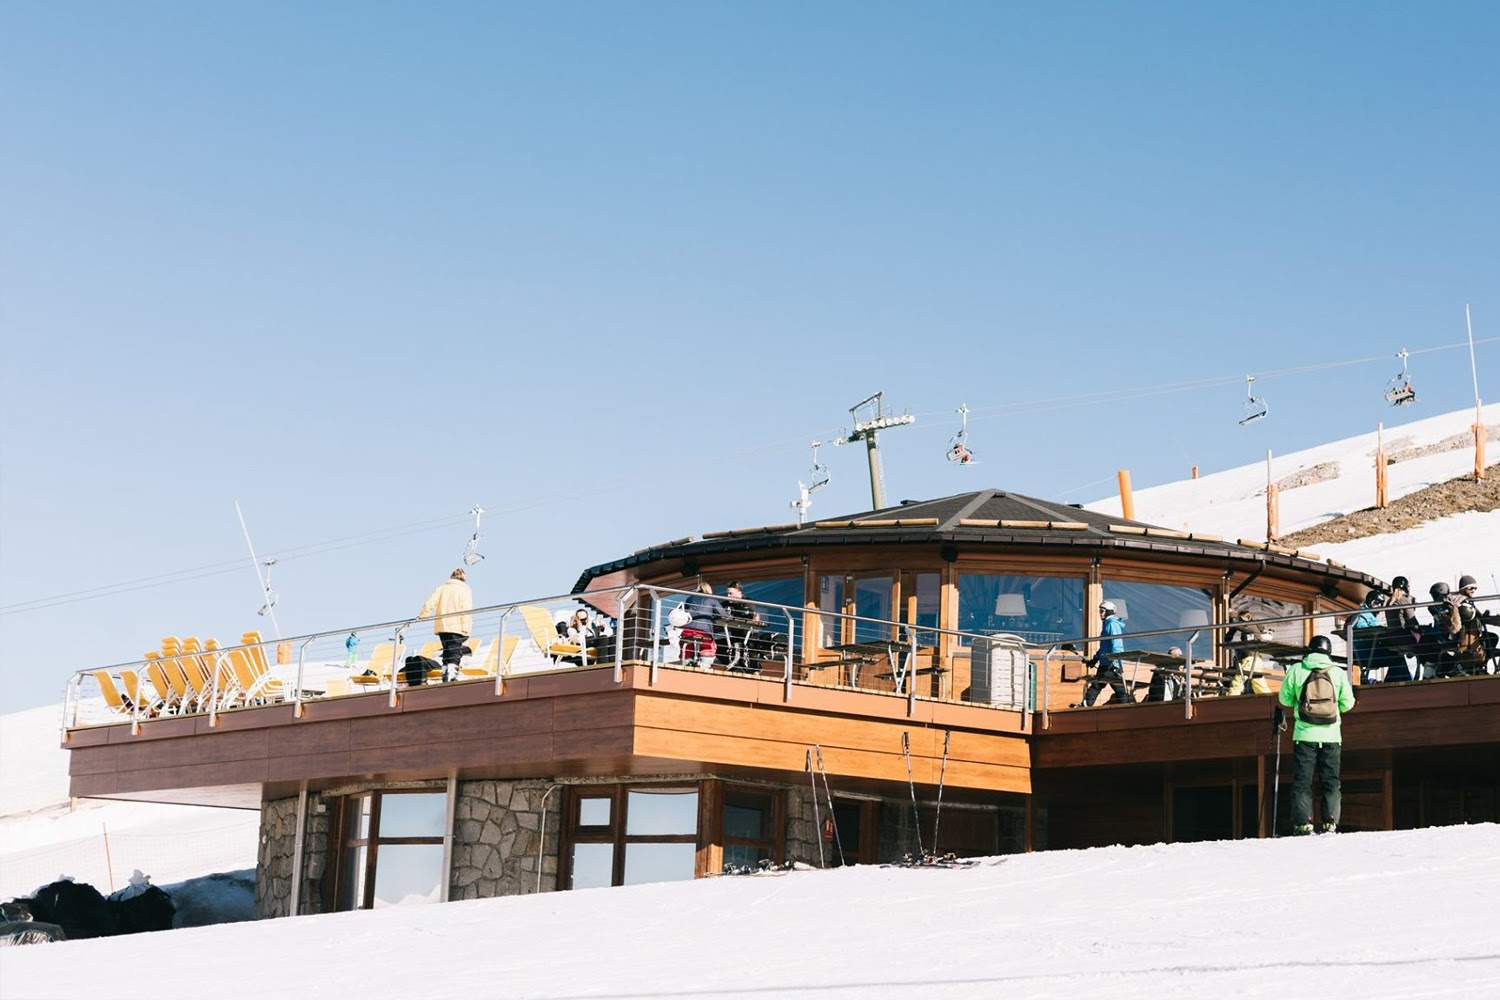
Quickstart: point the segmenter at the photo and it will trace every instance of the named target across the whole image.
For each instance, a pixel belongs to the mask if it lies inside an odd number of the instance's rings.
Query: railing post
[[[210,698],[209,721],[210,728],[216,727],[219,704],[219,677],[222,666],[222,662],[225,655],[222,651],[214,650],[213,655],[213,673],[210,686]]]
[[[915,706],[916,696],[915,689],[916,685],[914,672],[917,668],[917,643],[915,627],[909,630],[908,642],[909,646],[907,668],[901,681],[906,685],[908,702],[907,709],[908,718],[915,714]],[[942,684],[939,678],[939,689]]]
[[[1193,644],[1200,635],[1200,631],[1193,631],[1185,642],[1185,692],[1184,696],[1185,710],[1185,719],[1189,720],[1193,719],[1193,708],[1192,704],[1193,692]]]
[[[650,663],[649,680],[650,686],[655,686],[658,680],[658,673],[660,656],[664,654],[664,648],[660,644],[662,633],[661,623],[662,617],[662,605],[661,594],[651,590],[653,606],[652,611],[652,626],[649,641],[649,651]]]
[[[293,694],[294,706],[294,718],[301,718],[303,714],[303,705],[302,694],[305,660],[305,651],[308,645],[313,641],[313,637],[308,637],[298,648],[298,665],[295,686]]]
[[[785,654],[783,685],[784,683],[783,700],[785,704],[791,700],[794,671],[794,663],[796,643],[795,628],[795,617],[790,607],[783,607],[783,612],[786,616],[788,625],[787,638],[787,646]]]
[[[1356,661],[1354,641],[1354,623],[1356,616],[1353,612],[1345,618],[1345,628],[1346,659],[1349,668],[1348,672],[1352,683],[1359,684],[1363,683],[1363,672]]]
[[[403,669],[401,640],[404,632],[415,620],[397,626],[393,638],[393,645],[391,675],[391,684],[388,707],[395,709],[398,703],[398,674]]]
[[[496,640],[500,645],[497,651],[495,687],[494,693],[497,697],[504,695],[504,676],[508,665],[504,656],[504,643],[507,621],[517,608],[511,606],[502,614],[499,625],[499,633]]]
[[[625,635],[625,624],[629,607],[634,605],[638,587],[634,585],[618,597],[618,606],[619,614],[616,619],[617,623],[615,638],[614,673],[614,683],[619,684],[623,683],[623,666]]]

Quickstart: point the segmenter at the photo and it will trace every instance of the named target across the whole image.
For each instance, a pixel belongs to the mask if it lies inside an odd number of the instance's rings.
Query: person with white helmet
[[[1104,637],[1100,643],[1095,654],[1087,663],[1095,667],[1095,673],[1084,693],[1082,704],[1091,707],[1106,684],[1110,687],[1115,702],[1123,704],[1134,701],[1124,681],[1118,656],[1123,650],[1123,634],[1125,630],[1123,619],[1118,616],[1116,605],[1111,601],[1103,600],[1098,609],[1102,619],[1101,633]]]

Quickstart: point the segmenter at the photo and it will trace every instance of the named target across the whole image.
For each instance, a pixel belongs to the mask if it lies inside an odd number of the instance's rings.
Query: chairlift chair
[[[1241,425],[1247,425],[1263,418],[1268,415],[1269,409],[1268,405],[1264,399],[1253,395],[1252,390],[1253,383],[1257,378],[1252,375],[1246,376],[1247,396],[1244,406],[1244,416],[1237,422]]]
[[[1388,382],[1384,393],[1386,401],[1392,405],[1399,406],[1410,404],[1416,401],[1415,391],[1411,383],[1407,369],[1407,359],[1410,353],[1404,349],[1397,354],[1402,363],[1402,370]]]
[[[798,480],[799,499],[790,502],[789,507],[798,512],[799,523],[803,523],[811,503],[811,495],[831,483],[831,473],[818,460],[818,450],[823,442],[814,441],[811,443],[812,453],[811,483],[805,484]]]
[[[485,558],[478,550],[481,536],[481,521],[484,510],[480,505],[476,504],[469,512],[475,516],[474,532],[466,545],[462,559],[466,566],[475,566]]]
[[[950,440],[946,455],[947,460],[962,466],[974,465],[974,455],[967,445],[967,416],[969,409],[966,404],[961,404],[957,412],[961,415],[961,429]]]

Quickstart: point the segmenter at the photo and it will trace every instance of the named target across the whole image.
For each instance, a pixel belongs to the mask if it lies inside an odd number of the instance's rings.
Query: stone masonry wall
[[[449,899],[471,899],[534,893],[538,891],[538,852],[541,848],[540,892],[556,889],[561,823],[562,790],[543,781],[485,781],[459,782],[456,806]]]
[[[296,836],[297,796],[263,803],[259,834],[253,914],[258,919],[290,915],[291,895]],[[299,911],[304,914],[321,912],[323,875],[326,869],[329,844],[329,810],[322,796],[309,794],[303,848],[304,860]]]

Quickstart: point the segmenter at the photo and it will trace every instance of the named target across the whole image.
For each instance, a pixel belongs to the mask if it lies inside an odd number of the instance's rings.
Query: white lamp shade
[[[1106,598],[1106,600],[1114,606],[1116,616],[1123,620],[1129,620],[1129,615],[1128,608],[1126,600],[1122,598]]]
[[[1182,612],[1179,617],[1179,626],[1185,628],[1198,628],[1205,627],[1210,623],[1208,613],[1200,609],[1191,609]]]
[[[994,611],[995,616],[1024,617],[1027,613],[1027,608],[1024,596],[1020,594],[1012,594],[1002,593],[997,598]]]

